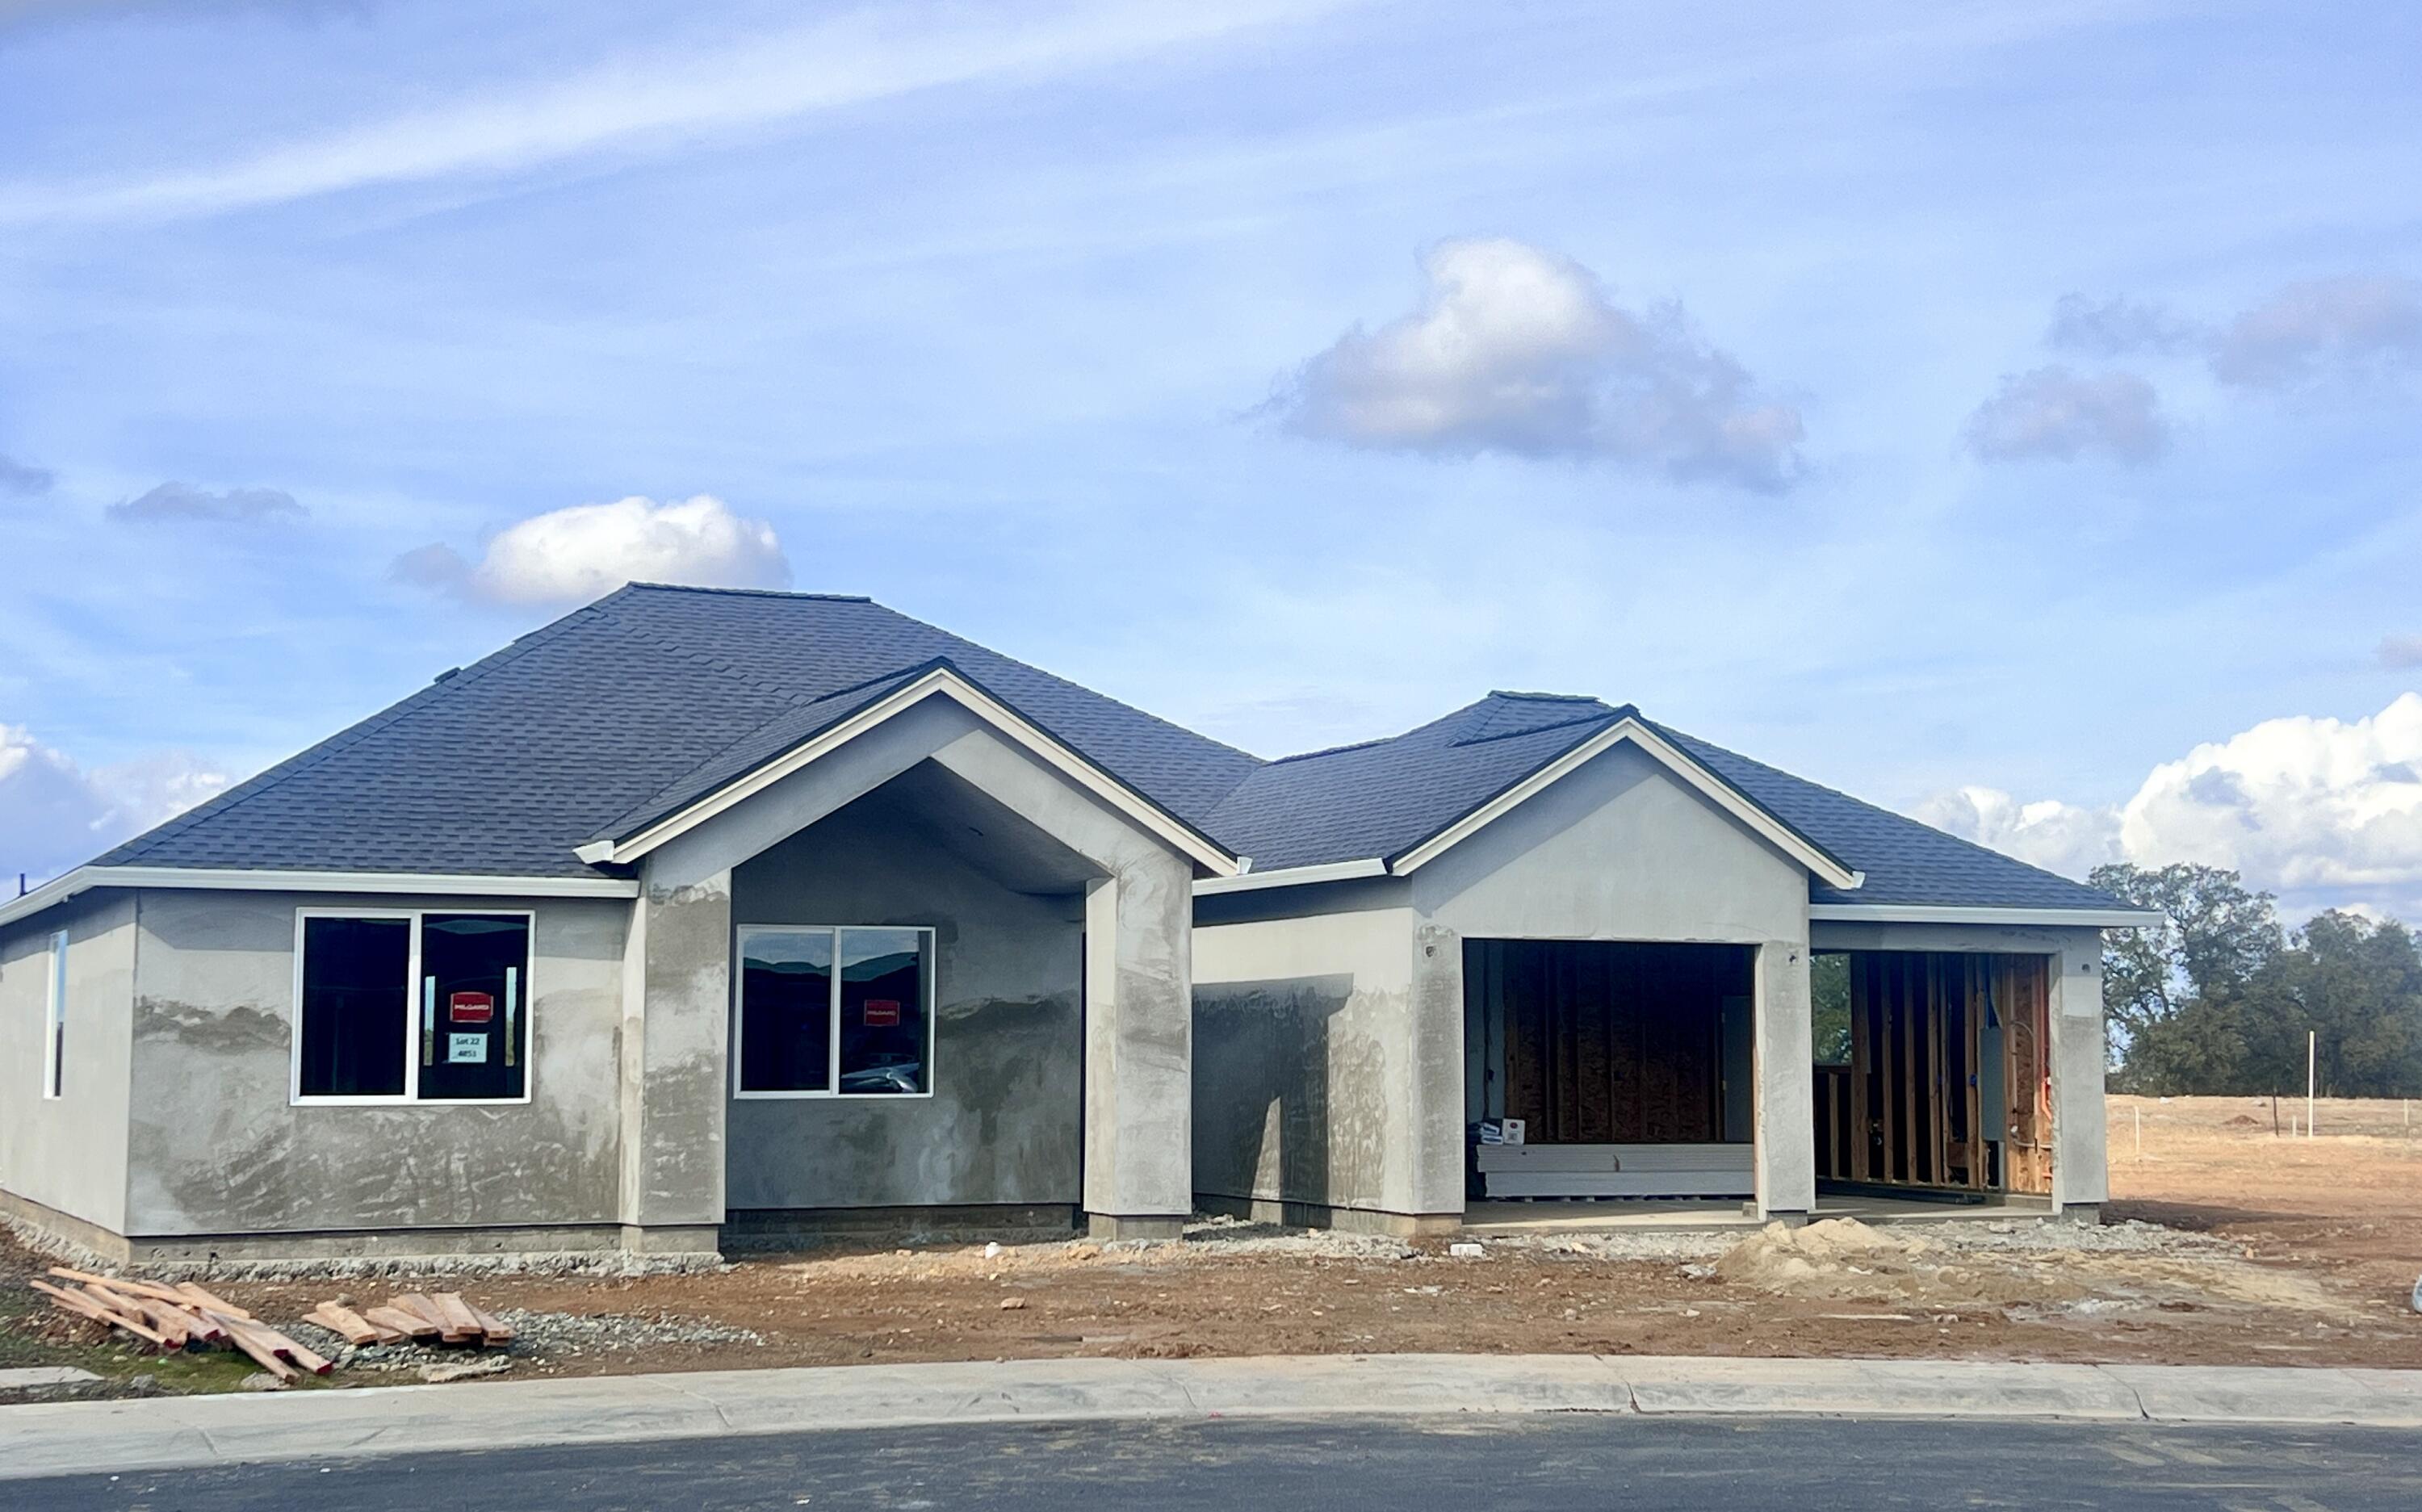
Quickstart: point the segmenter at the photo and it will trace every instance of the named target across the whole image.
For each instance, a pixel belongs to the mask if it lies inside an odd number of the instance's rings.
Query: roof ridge
[[[1606,704],[1602,697],[1595,694],[1578,694],[1497,689],[1491,689],[1487,698],[1536,701],[1589,703],[1613,708],[1618,706]]]
[[[870,595],[759,588],[684,584],[653,581],[632,580],[608,598],[632,590],[833,602],[872,604],[875,602]]]

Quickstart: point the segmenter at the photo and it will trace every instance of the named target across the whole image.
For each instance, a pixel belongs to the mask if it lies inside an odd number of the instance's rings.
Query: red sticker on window
[[[862,1022],[865,1027],[897,1027],[901,1020],[901,1003],[894,1000],[867,1000],[862,1006]]]
[[[495,1010],[494,997],[489,993],[475,991],[463,991],[450,994],[448,1001],[448,1021],[452,1023],[472,1023],[484,1024],[492,1021]]]

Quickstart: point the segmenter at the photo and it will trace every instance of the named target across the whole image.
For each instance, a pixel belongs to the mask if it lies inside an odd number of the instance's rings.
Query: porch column
[[[1179,1236],[1192,1205],[1191,1097],[1190,869],[1181,858],[1158,852],[1133,859],[1089,887],[1085,896],[1085,1097],[1083,1200],[1093,1236],[1103,1238]]]
[[[715,1253],[724,1215],[726,1075],[731,948],[731,882],[729,869],[693,877],[660,875],[652,857],[626,948],[621,1042],[621,1161],[620,1213],[625,1249],[635,1254]]]
[[[1754,1125],[1754,1187],[1757,1214],[1760,1219],[1803,1220],[1816,1206],[1812,1011],[1809,953],[1805,941],[1769,941],[1757,949],[1754,1006],[1756,1095]]]
[[[2051,983],[2049,1065],[2052,1079],[2052,1201],[2063,1215],[2099,1221],[2100,1205],[2107,1201],[2107,1119],[2103,1090],[2107,1060],[2103,1013],[2101,943],[2100,930],[2079,930],[2050,958]]]

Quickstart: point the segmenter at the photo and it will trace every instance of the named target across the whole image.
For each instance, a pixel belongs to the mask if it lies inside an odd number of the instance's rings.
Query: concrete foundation
[[[1319,1228],[1403,1238],[1447,1236],[1461,1231],[1464,1221],[1462,1212],[1410,1214],[1374,1209],[1204,1193],[1198,1195],[1198,1206],[1205,1213],[1240,1218],[1258,1223]]]

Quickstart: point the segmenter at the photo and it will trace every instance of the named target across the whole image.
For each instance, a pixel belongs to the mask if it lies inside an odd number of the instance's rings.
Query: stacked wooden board
[[[385,1304],[358,1312],[334,1301],[322,1302],[306,1319],[337,1333],[357,1347],[416,1340],[482,1347],[509,1343],[514,1336],[513,1328],[468,1303],[458,1294],[448,1292],[433,1295],[401,1293]]]
[[[49,1273],[70,1284],[63,1286],[37,1281],[30,1284],[62,1312],[120,1331],[163,1352],[225,1344],[244,1353],[279,1380],[291,1380],[305,1371],[325,1376],[334,1362],[255,1319],[251,1314],[186,1281],[171,1286],[123,1278],[110,1278],[54,1266]]]
[[[291,1380],[304,1372],[328,1375],[334,1362],[193,1283],[161,1284],[93,1274],[55,1266],[49,1272],[65,1284],[37,1281],[30,1284],[63,1313],[125,1332],[161,1352],[223,1345],[242,1351],[280,1380]],[[334,1300],[321,1303],[305,1319],[360,1347],[413,1341],[482,1347],[509,1343],[516,1335],[512,1328],[450,1292],[431,1294],[401,1293],[385,1304],[357,1312]]]

